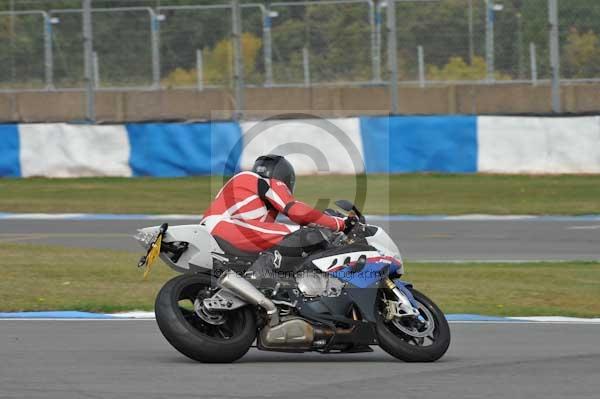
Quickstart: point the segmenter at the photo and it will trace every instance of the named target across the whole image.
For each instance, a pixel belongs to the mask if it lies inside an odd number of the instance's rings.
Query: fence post
[[[10,0],[9,10],[10,10],[9,28],[10,48],[10,57],[11,79],[12,83],[16,83],[16,73],[15,54],[16,50],[15,41],[15,0]]]
[[[89,122],[95,122],[95,94],[93,76],[93,36],[92,23],[91,0],[82,0],[83,16],[83,32],[85,84],[86,98],[86,120]]]
[[[242,32],[241,21],[241,12],[239,0],[231,0],[232,12],[232,25],[234,68],[234,76],[235,106],[234,119],[238,120],[243,117],[244,103],[244,78],[243,59],[241,37]]]
[[[524,55],[523,46],[522,15],[519,9],[516,16],[517,18],[517,42],[518,64],[518,78],[519,80],[523,79],[525,74],[524,67]]]
[[[549,19],[550,29],[549,35],[550,51],[550,62],[552,73],[552,111],[556,113],[561,113],[560,82],[560,65],[559,42],[558,10],[558,0],[548,0]]]
[[[472,0],[469,0],[468,5],[468,20],[469,42],[469,64],[472,65],[473,63],[474,56],[474,52],[473,21],[473,7]]]
[[[494,81],[495,60],[494,47],[494,15],[493,0],[486,0],[485,4],[486,8],[486,53],[487,75],[487,81]]]
[[[536,47],[535,43],[531,42],[530,43],[530,55],[531,71],[531,75],[532,85],[537,85],[537,62]]]
[[[417,49],[418,51],[418,66],[419,72],[418,70],[419,78],[419,84],[421,88],[425,88],[425,70],[424,55],[423,46],[419,45]]]
[[[302,51],[303,59],[304,82],[305,87],[309,87],[311,83],[310,72],[310,67],[309,52],[307,47],[303,47]]]
[[[266,7],[261,7],[263,14],[263,28],[264,52],[265,74],[265,86],[272,86],[273,84],[272,55],[272,43],[271,26],[271,22],[270,9]]]
[[[157,89],[160,87],[160,25],[160,21],[158,17],[154,11],[150,9],[151,29],[152,62],[152,71],[153,87]]]
[[[387,0],[387,25],[388,47],[388,63],[390,79],[389,90],[390,90],[391,114],[397,114],[399,109],[398,96],[398,75],[397,52],[396,15],[395,8],[395,0]]]
[[[382,20],[381,9],[378,2],[375,12],[376,22],[376,36],[377,66],[377,77],[379,82],[383,81],[382,80],[381,72],[382,72],[381,62],[382,54]]]
[[[204,89],[203,67],[203,61],[202,50],[197,48],[196,53],[196,61],[197,83],[197,87],[198,91],[203,91]]]
[[[99,64],[98,55],[96,51],[93,51],[93,69],[94,85],[95,89],[100,87],[100,83]]]
[[[381,25],[378,3],[369,0],[369,20],[371,32],[370,31],[371,39],[371,47],[372,69],[372,82],[381,82],[381,53],[379,36],[380,38],[380,23]]]
[[[54,88],[53,79],[53,60],[52,37],[52,22],[50,16],[46,13],[44,13],[44,22],[45,26],[44,33],[44,53],[45,75],[46,88],[49,90]]]

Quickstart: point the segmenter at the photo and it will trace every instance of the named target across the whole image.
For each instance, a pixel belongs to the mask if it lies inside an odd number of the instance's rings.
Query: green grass
[[[59,247],[0,243],[0,311],[71,310],[110,312],[133,310],[151,310],[156,293],[165,281],[176,274],[158,260],[146,282],[142,278],[142,271],[136,268],[138,254],[119,251],[63,248]],[[482,264],[424,264],[407,262],[405,278],[437,302],[446,313],[474,313],[492,315],[558,315],[588,317],[600,317],[600,263],[574,263]]]
[[[600,175],[527,176],[521,175],[481,175],[409,174],[405,175],[372,175],[367,178],[365,212],[372,214],[462,214],[470,213],[505,214],[560,214],[571,215],[600,213]],[[146,213],[172,213],[201,214],[223,183],[223,178],[191,177],[170,179],[142,178],[18,179],[0,179],[0,212],[51,212]],[[298,178],[296,195],[298,199],[323,207],[328,204],[318,199],[355,199],[356,178],[349,176],[312,176]]]
[[[406,264],[406,275],[402,278],[414,283],[415,287],[434,299],[446,313],[468,313],[505,316],[553,316],[558,315],[582,317],[600,317],[600,263],[588,262],[541,262],[535,263],[504,264],[500,263],[488,264],[467,263],[463,264]]]
[[[153,308],[153,300],[163,283],[176,274],[158,260],[147,281],[142,280],[143,271],[136,267],[140,254],[120,251],[85,249],[74,249],[54,246],[0,244],[0,258],[2,262],[0,269],[0,311],[71,310],[114,312],[138,309],[149,310]]]

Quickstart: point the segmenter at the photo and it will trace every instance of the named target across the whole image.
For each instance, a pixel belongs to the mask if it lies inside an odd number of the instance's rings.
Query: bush
[[[233,42],[227,38],[218,42],[213,49],[203,49],[203,76],[205,85],[226,85],[232,82],[233,78]],[[259,53],[262,46],[262,40],[248,32],[242,35],[242,51],[245,77],[247,81],[255,80],[258,73],[256,66]],[[197,70],[194,68],[187,70],[183,68],[176,68],[167,75],[162,81],[162,85],[166,87],[172,87],[193,86],[197,85]]]
[[[600,73],[600,45],[598,36],[592,31],[584,33],[579,33],[576,28],[572,28],[567,37],[567,42],[564,49],[564,61],[565,69],[564,73],[566,77],[573,78],[586,78],[597,77]]]
[[[472,64],[468,64],[460,57],[451,57],[448,63],[441,68],[430,64],[427,68],[427,79],[430,80],[449,81],[472,80],[483,80],[487,78],[487,65],[485,61],[482,57],[474,57]],[[494,74],[495,80],[510,80],[510,76],[497,72]]]

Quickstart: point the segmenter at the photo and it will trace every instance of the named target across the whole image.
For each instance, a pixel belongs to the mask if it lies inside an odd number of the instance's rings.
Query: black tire
[[[446,352],[450,344],[450,330],[446,319],[443,313],[434,302],[418,291],[413,289],[412,292],[417,302],[425,306],[433,317],[435,324],[432,334],[434,338],[433,342],[428,346],[421,346],[417,344],[417,340],[402,332],[392,322],[385,322],[384,318],[378,314],[376,329],[378,341],[381,348],[391,355],[406,362],[434,362],[443,356]]]
[[[228,318],[230,337],[225,338],[217,336],[216,327],[205,322],[192,311],[180,307],[179,301],[183,299],[193,300],[200,290],[210,286],[212,278],[208,275],[198,274],[191,275],[185,274],[176,277],[167,282],[161,289],[155,301],[155,308],[156,320],[160,330],[169,343],[182,354],[196,361],[208,363],[227,363],[235,361],[245,355],[256,337],[256,321],[254,313],[249,306],[230,311],[224,313],[224,317]]]

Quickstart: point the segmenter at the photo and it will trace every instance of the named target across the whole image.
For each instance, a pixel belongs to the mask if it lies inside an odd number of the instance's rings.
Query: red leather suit
[[[276,218],[279,213],[287,215],[290,220],[300,225],[313,224],[328,228],[334,231],[342,231],[344,227],[344,220],[340,218],[329,216],[301,202],[295,200],[285,183],[275,179],[268,179],[251,172],[242,172],[231,178],[219,192],[209,207],[204,213],[201,223],[206,226],[211,234],[227,241],[239,249],[248,252],[259,252],[270,248],[278,244],[286,236],[300,227],[276,222]]]

